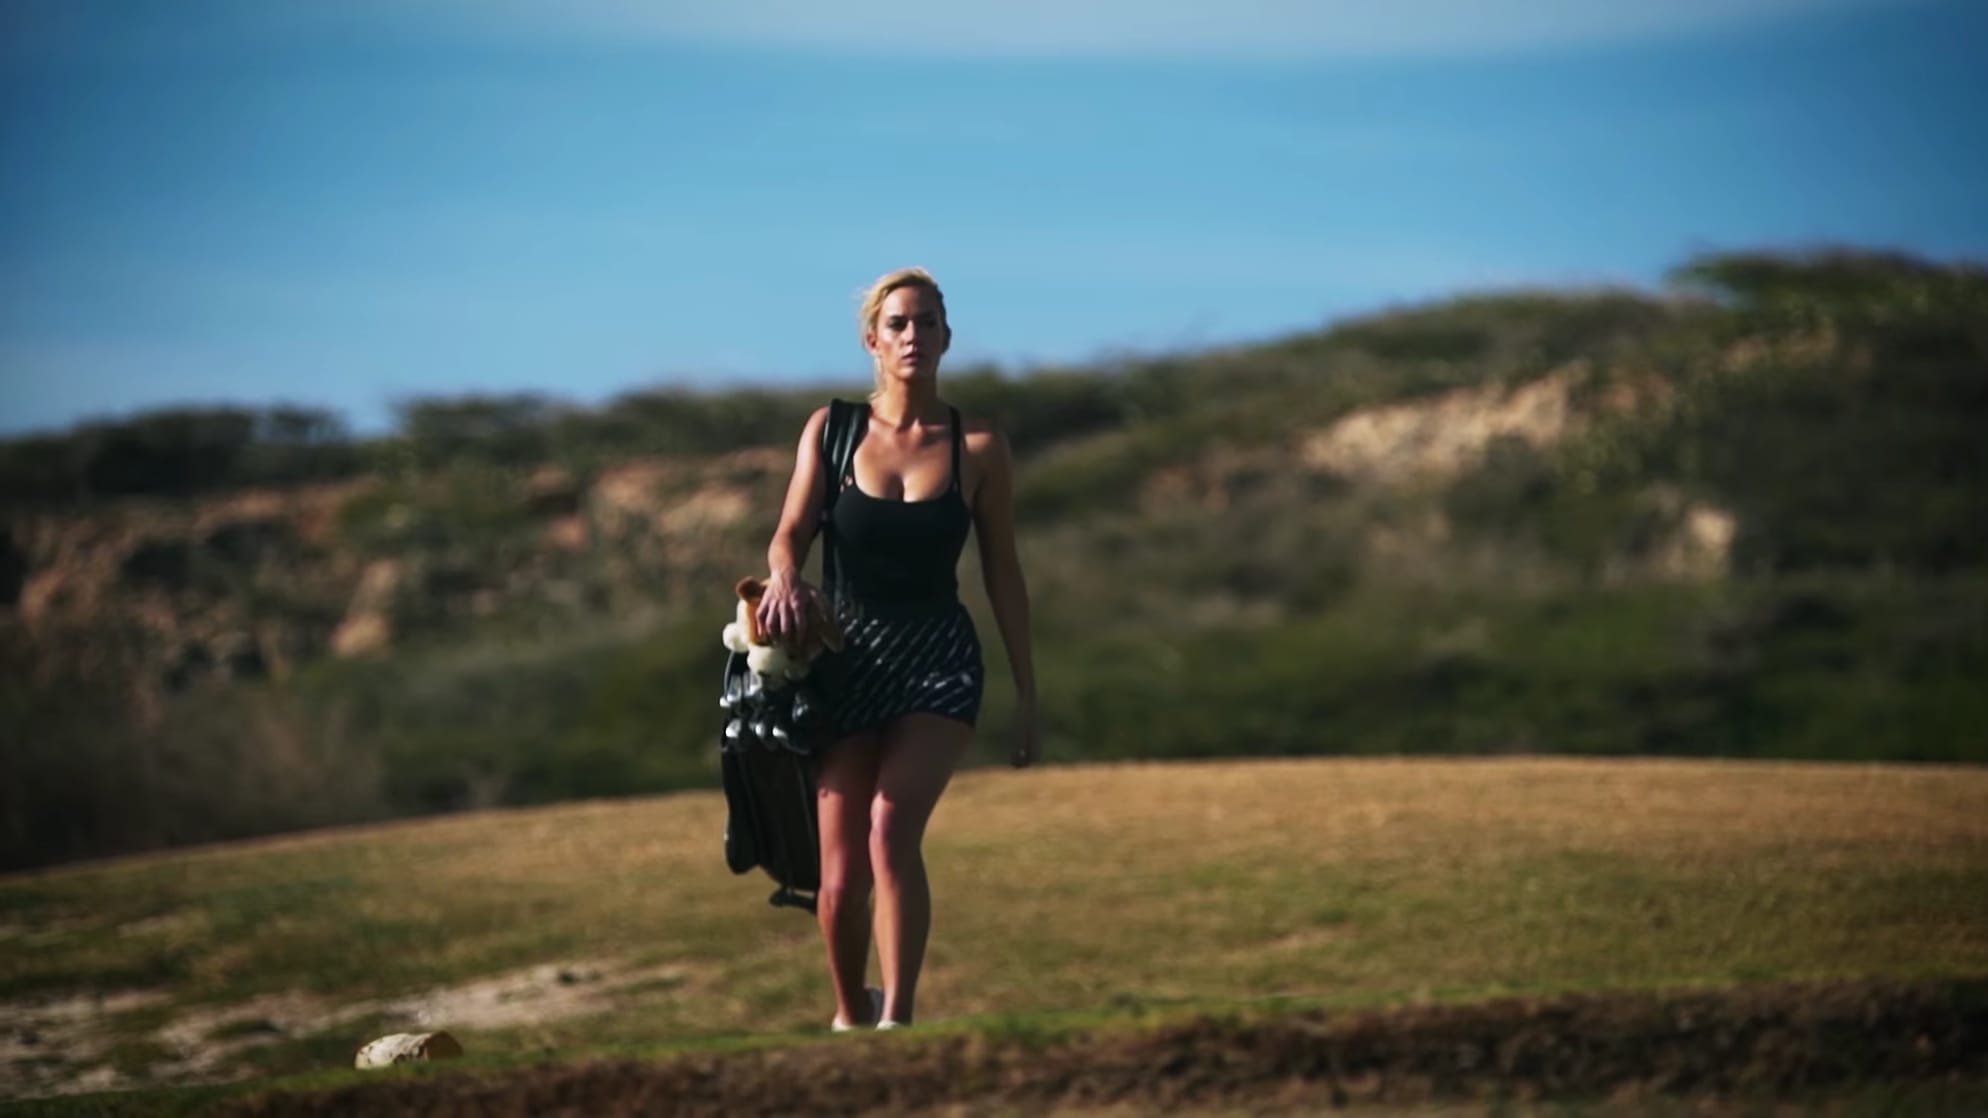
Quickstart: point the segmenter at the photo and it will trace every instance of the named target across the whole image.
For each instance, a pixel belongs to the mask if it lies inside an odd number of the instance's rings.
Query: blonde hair
[[[904,287],[921,287],[930,291],[939,305],[941,323],[949,329],[943,293],[936,280],[926,269],[919,267],[908,267],[891,272],[878,279],[864,292],[859,311],[859,339],[865,338],[874,328],[884,302],[892,292]]]

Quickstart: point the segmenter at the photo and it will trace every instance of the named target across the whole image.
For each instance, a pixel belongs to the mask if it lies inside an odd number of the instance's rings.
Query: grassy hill
[[[1322,760],[1087,766],[964,775],[942,805],[928,846],[940,916],[921,998],[921,1038],[1134,1036],[1212,1013],[1327,1025],[1357,1011],[1575,995],[1630,997],[1793,982],[1900,981],[1953,985],[1988,980],[1988,775],[1975,768],[1530,758]],[[807,916],[763,904],[770,883],[721,869],[722,798],[704,793],[483,813],[171,853],[0,879],[0,1015],[11,1054],[0,1094],[308,1074],[347,1066],[358,1043],[389,1031],[450,1028],[484,1074],[579,1059],[812,1045],[828,1019],[816,930]],[[1853,1030],[1833,1053],[1847,1067],[1882,1036]],[[168,1112],[176,1095],[133,1096],[128,1113]],[[292,1089],[368,1080],[350,1074],[292,1082]],[[1757,1058],[1747,1044],[1704,1060]],[[1661,1028],[1710,1045],[1689,1023]]]
[[[1666,292],[1495,292],[1372,315],[1257,345],[1009,375],[990,369],[948,370],[947,395],[1013,433],[1051,761],[1309,754],[1550,753],[1981,762],[1988,751],[1988,439],[1988,269],[1844,251],[1798,256],[1735,253],[1687,262]],[[333,419],[294,412],[159,413],[0,446],[0,479],[10,497],[0,563],[0,723],[21,748],[0,755],[0,867],[389,817],[713,786],[712,682],[732,581],[759,568],[801,417],[831,391],[860,395],[861,382],[781,392],[640,392],[593,410],[532,398],[419,401],[386,439],[346,438]],[[1005,668],[969,558],[962,586],[987,635],[992,686],[981,737],[995,756],[1007,727]]]

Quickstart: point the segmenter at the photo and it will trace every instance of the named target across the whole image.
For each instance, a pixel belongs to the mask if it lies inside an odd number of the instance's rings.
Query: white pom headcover
[[[748,664],[752,670],[764,676],[784,676],[790,663],[790,659],[784,649],[778,646],[753,645],[747,653]]]

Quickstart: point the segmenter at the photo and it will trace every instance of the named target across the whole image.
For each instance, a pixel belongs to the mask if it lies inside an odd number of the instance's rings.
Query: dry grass
[[[1065,768],[963,774],[942,806],[927,847],[940,912],[921,1004],[928,1024],[974,1017],[981,1028],[1280,999],[1343,1007],[1530,993],[1849,977],[1988,976],[1988,770],[1958,768],[1522,759],[1313,761]],[[192,1076],[162,1037],[184,1044],[196,1008],[238,1056],[199,1075],[336,1066],[373,1030],[446,1025],[476,1053],[577,1053],[729,1035],[819,1031],[829,1015],[815,929],[807,916],[763,905],[770,882],[730,876],[721,865],[722,799],[700,794],[463,816],[257,842],[0,879],[0,982],[8,1015],[79,992],[155,991],[166,999],[95,1017],[96,1056],[64,1063],[46,1044],[32,1069],[18,1044],[0,1087],[59,1086],[123,1053],[113,1083],[138,1084]],[[506,1011],[479,1026],[473,996],[444,997],[445,988],[531,990],[487,979],[553,963],[554,986],[592,986],[581,1015]],[[423,1005],[470,1019],[421,1020]]]

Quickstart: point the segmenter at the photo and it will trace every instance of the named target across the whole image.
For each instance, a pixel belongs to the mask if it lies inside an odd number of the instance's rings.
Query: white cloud
[[[376,11],[403,17],[417,10],[430,31],[482,31],[858,52],[916,60],[937,56],[969,56],[1283,59],[1476,55],[1605,44],[1687,35],[1854,6],[1899,5],[1917,0],[1311,0],[1231,0],[1191,3],[1173,0],[871,0],[834,4],[811,0],[665,0],[432,0],[416,10],[404,0],[380,0]]]

